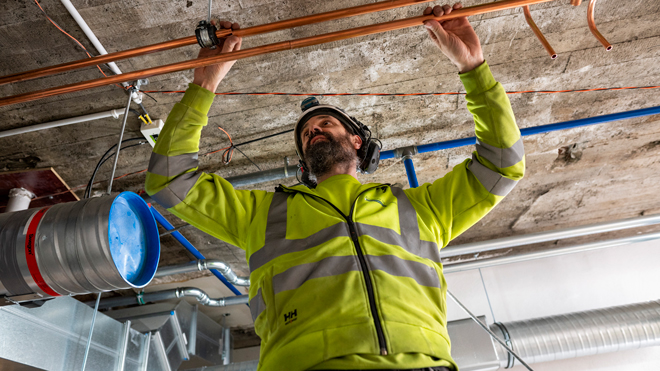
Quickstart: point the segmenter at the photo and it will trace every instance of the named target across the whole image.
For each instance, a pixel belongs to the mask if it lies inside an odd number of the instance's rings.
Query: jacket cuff
[[[479,94],[492,89],[497,83],[493,76],[487,63],[485,61],[481,65],[471,71],[459,75],[460,78],[465,88],[467,94]]]
[[[189,86],[180,102],[185,105],[198,111],[204,115],[207,115],[215,97],[214,93],[196,84],[190,83]]]

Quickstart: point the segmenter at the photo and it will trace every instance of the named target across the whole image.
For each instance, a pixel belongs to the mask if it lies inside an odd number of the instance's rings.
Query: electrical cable
[[[266,95],[289,96],[380,96],[384,97],[403,96],[431,96],[454,95],[465,95],[465,92],[441,92],[419,93],[299,93],[277,92],[226,92],[222,93],[215,93],[215,95],[244,95],[257,96]],[[660,85],[656,86],[644,86],[622,87],[594,88],[565,90],[536,90],[514,91],[505,92],[510,95],[517,94],[530,94],[534,93],[539,94],[569,93],[580,92],[610,91],[629,90],[660,89]],[[142,91],[146,93],[157,93],[168,94],[185,93],[185,90],[152,90],[150,91]]]
[[[88,51],[83,44],[74,37],[68,33],[61,27],[47,14],[38,1],[39,0],[34,0],[34,1],[41,11],[50,22],[59,30],[67,36],[76,42],[76,44],[82,48],[89,58],[92,58],[92,55]],[[99,65],[95,65],[104,77],[108,77],[103,71]],[[123,89],[123,87],[115,83],[114,85]]]
[[[118,146],[115,144],[106,151],[101,157],[95,168],[89,181],[84,191],[83,198],[87,198],[91,197],[91,192],[94,182],[95,177],[98,171],[103,164],[115,154],[115,152],[111,152]],[[127,146],[121,148],[124,149],[148,143],[145,138],[129,138],[131,139],[122,140],[122,145],[127,142],[138,141],[144,141],[137,144],[134,144]]]

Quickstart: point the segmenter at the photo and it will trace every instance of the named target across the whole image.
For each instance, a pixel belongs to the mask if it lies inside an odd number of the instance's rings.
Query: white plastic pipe
[[[124,114],[124,109],[113,109],[113,110],[80,116],[34,125],[4,131],[0,132],[0,138],[36,131],[73,124],[77,123],[91,121],[111,117],[117,119]]]
[[[519,254],[515,255],[498,257],[445,265],[442,271],[446,274],[489,267],[538,259],[558,256],[575,253],[597,250],[606,248],[622,246],[630,244],[660,239],[660,232],[650,233],[615,239],[564,247]]]
[[[32,198],[36,197],[33,193],[23,188],[12,188],[9,193],[9,200],[5,211],[6,213],[24,210],[28,209]]]
[[[70,0],[61,0],[62,3],[94,46],[97,50],[99,54],[108,54],[108,53],[92,31],[71,2]],[[122,73],[114,62],[108,62],[107,64],[110,69],[116,74],[122,74]]]
[[[579,237],[589,235],[660,224],[660,214],[644,216],[605,222],[589,225],[580,226],[516,236],[513,236],[446,247],[440,251],[440,257],[444,258],[469,254],[478,254],[483,252],[520,246],[563,239]]]

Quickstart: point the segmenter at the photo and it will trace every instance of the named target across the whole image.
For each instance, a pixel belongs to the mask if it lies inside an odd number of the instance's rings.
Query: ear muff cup
[[[367,144],[368,146],[363,160],[360,166],[360,170],[366,174],[370,174],[376,171],[378,167],[380,158],[380,151],[381,149],[377,141],[372,139]]]

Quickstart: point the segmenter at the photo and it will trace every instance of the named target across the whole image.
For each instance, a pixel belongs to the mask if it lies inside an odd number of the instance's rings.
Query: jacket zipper
[[[381,355],[387,355],[388,353],[385,338],[376,303],[373,285],[362,249],[359,243],[359,236],[353,219],[353,213],[359,197],[364,193],[370,190],[380,187],[381,186],[377,186],[366,189],[359,193],[352,205],[348,216],[344,214],[333,204],[327,200],[319,196],[295,190],[292,191],[303,193],[321,200],[327,203],[339,213],[346,221],[349,227],[350,234],[355,247],[367,290],[370,309],[373,319],[379,343]]]

